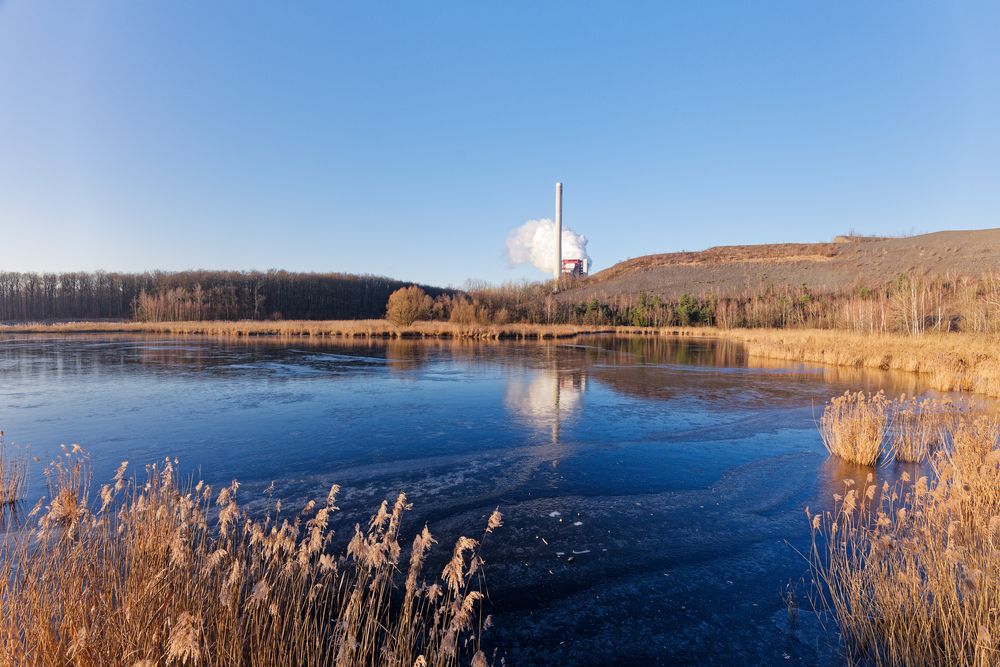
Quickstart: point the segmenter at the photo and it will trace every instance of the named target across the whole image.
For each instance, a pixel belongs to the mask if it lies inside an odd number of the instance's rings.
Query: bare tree
[[[398,289],[389,296],[386,309],[386,318],[396,326],[405,327],[411,326],[417,319],[426,318],[430,311],[433,303],[430,297],[419,287],[412,285],[408,287]]]

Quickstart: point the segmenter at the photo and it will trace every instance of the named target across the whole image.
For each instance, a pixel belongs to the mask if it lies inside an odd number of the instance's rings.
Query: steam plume
[[[555,254],[555,223],[550,218],[530,220],[512,231],[508,236],[506,242],[508,260],[513,266],[529,262],[544,273],[551,273],[553,269],[553,258]],[[592,262],[587,252],[587,238],[564,226],[562,232],[562,259],[586,259],[589,266]]]

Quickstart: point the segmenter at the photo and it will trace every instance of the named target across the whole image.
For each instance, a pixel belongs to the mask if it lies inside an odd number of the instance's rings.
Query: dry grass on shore
[[[567,338],[583,334],[615,333],[615,327],[566,325],[526,324],[515,323],[502,325],[482,324],[462,324],[449,322],[419,321],[408,327],[398,327],[385,320],[299,321],[243,321],[140,322],[100,322],[30,323],[0,326],[0,334],[25,334],[36,333],[59,334],[86,333],[140,333],[219,336],[330,337],[371,338],[440,338],[493,339],[538,339]]]
[[[822,330],[777,330],[773,329],[745,330],[712,330],[714,335],[735,339],[744,343],[751,356],[803,362],[886,370],[898,370],[920,373],[928,385],[940,391],[965,391],[996,397],[1000,396],[1000,337],[965,333],[926,333],[917,337],[898,335],[865,335],[844,331]]]
[[[871,474],[863,488],[856,488],[852,480],[845,480],[844,493],[835,495],[835,510],[809,516],[813,533],[811,560],[818,607],[834,612],[851,662],[877,665],[986,667],[1000,664],[1000,507],[1000,452],[996,419],[963,417],[948,431],[949,446],[933,456],[933,475],[912,481],[906,474],[896,486],[876,485]]]
[[[391,506],[385,502],[363,531],[359,525],[343,554],[331,553],[330,517],[336,510],[337,486],[318,503],[282,512],[280,502],[259,521],[246,516],[237,503],[237,482],[216,492],[201,483],[180,486],[172,461],[148,467],[145,483],[128,481],[124,462],[112,482],[90,499],[88,461],[76,447],[51,468],[48,506],[37,505],[26,525],[7,533],[0,548],[0,664],[95,667],[109,665],[266,666],[388,665],[402,667],[469,664],[486,667],[490,661],[479,649],[479,634],[490,621],[480,614],[482,562],[476,540],[460,537],[441,575],[424,581],[424,562],[435,541],[426,528],[415,537],[408,555],[401,545],[403,517],[409,506],[402,493]],[[486,534],[501,525],[499,511],[490,516]]]

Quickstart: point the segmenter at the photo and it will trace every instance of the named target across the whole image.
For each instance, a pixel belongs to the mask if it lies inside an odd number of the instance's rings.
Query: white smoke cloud
[[[545,273],[552,274],[555,252],[555,224],[553,220],[547,219],[530,220],[512,231],[508,236],[506,242],[508,261],[513,265],[530,263]],[[562,232],[562,259],[586,259],[588,266],[593,263],[587,252],[587,238],[564,226]]]

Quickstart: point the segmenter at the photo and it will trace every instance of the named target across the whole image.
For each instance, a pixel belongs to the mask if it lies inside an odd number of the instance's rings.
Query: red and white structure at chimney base
[[[563,275],[586,276],[588,272],[588,264],[586,258],[582,259],[563,259],[561,263],[561,271]]]

